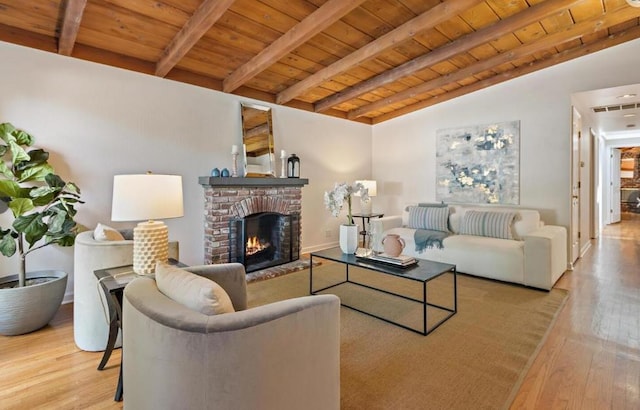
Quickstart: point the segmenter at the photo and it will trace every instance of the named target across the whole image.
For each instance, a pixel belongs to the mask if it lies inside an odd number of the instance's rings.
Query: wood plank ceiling
[[[475,91],[507,80],[640,37],[640,8],[632,7],[623,0],[200,0],[0,0],[0,40],[171,79],[243,96],[372,124],[377,123]]]

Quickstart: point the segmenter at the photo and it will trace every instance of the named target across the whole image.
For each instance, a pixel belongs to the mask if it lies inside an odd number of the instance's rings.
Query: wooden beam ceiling
[[[58,53],[63,55],[70,56],[73,50],[87,0],[67,0],[58,42]]]
[[[0,2],[0,40],[191,84],[244,97],[371,124],[402,115],[590,52],[640,37],[640,8],[632,7],[624,0],[138,0],[23,0]]]
[[[165,49],[161,57],[157,63],[155,73],[157,76],[164,77],[192,48],[200,39],[216,22],[226,11],[233,4],[234,0],[204,0],[192,16],[172,40]]]
[[[344,72],[388,49],[396,46],[420,32],[434,27],[438,24],[451,18],[463,11],[481,2],[480,0],[449,0],[432,8],[390,32],[371,42],[336,62],[279,93],[276,100],[280,104],[286,103],[294,98]]]
[[[606,49],[622,43],[636,39],[640,36],[640,25],[608,36],[591,44],[587,44],[566,50],[542,60],[537,61],[500,74],[500,75],[471,84],[432,98],[415,103],[389,113],[374,118],[373,124],[379,123],[428,107],[510,80],[564,62]]]
[[[293,50],[334,23],[366,0],[330,0],[295,26],[226,78],[223,83],[223,92],[232,92],[268,67],[272,65]]]
[[[476,63],[444,76],[439,77],[372,103],[360,107],[349,112],[348,118],[353,119],[392,104],[400,102],[470,77],[506,63],[537,53],[558,45],[563,44],[581,37],[585,33],[594,33],[605,27],[613,26],[627,21],[635,16],[636,12],[628,7],[622,7],[597,17],[578,23],[568,30],[550,34],[537,40],[482,61]],[[495,82],[500,82],[497,78]]]
[[[316,112],[321,112],[335,106],[421,70],[500,37],[506,32],[511,32],[531,24],[551,15],[565,10],[572,5],[584,0],[548,0],[531,7],[485,28],[464,36],[450,43],[431,52],[418,57],[393,69],[388,70],[383,73],[340,92],[334,94],[316,103],[315,108]]]

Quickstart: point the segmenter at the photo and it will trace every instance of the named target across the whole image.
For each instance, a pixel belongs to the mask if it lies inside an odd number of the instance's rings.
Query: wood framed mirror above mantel
[[[244,152],[244,160],[243,164],[245,177],[275,177],[275,168],[274,143],[271,108],[249,103],[241,103],[242,128],[242,132]]]

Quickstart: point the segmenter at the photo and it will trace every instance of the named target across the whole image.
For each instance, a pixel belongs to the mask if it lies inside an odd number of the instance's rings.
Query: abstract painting
[[[515,121],[444,129],[436,131],[436,200],[446,202],[506,204],[519,204],[519,155],[520,121]]]

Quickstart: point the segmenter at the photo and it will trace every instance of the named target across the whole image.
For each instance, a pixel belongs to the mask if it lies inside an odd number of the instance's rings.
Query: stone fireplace
[[[230,261],[243,263],[248,272],[297,260],[300,252],[302,187],[308,184],[308,179],[288,178],[263,178],[199,177],[199,183],[203,186],[205,195],[204,214],[204,263],[208,264],[225,263]]]

